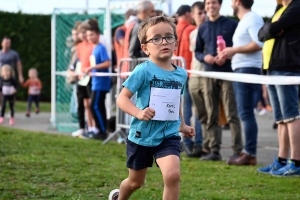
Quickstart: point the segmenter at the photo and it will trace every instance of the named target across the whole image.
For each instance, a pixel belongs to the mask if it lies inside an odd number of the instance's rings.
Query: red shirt
[[[173,53],[177,56],[181,56],[185,59],[186,63],[186,69],[189,70],[190,70],[191,66],[192,56],[193,56],[191,51],[190,50],[190,42],[189,38],[190,34],[196,27],[196,26],[190,24],[190,22],[183,20],[179,20],[177,25],[176,30],[178,36],[178,40],[179,42],[177,51],[176,51]]]

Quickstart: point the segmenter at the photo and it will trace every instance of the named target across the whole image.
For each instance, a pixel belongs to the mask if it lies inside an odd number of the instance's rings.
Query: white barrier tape
[[[238,82],[251,83],[257,84],[278,85],[300,85],[300,77],[296,76],[265,76],[263,75],[245,74],[229,72],[211,72],[192,70],[187,70],[188,73],[190,73],[198,75],[203,77],[219,79],[230,81]],[[97,72],[93,72],[89,74],[92,76],[120,76],[118,75],[125,76],[129,76],[132,72],[113,73]],[[55,72],[56,75],[67,76],[71,75],[66,71],[61,71],[63,72]]]
[[[200,76],[211,78],[219,79],[237,82],[252,83],[257,84],[278,85],[300,85],[300,77],[296,76],[267,76],[263,75],[245,74],[229,72],[206,72],[194,70],[187,70],[188,73],[196,74]]]

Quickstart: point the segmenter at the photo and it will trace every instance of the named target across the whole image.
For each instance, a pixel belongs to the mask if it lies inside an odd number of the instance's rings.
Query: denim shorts
[[[128,168],[136,170],[140,170],[145,168],[152,167],[153,163],[153,158],[154,158],[156,162],[156,159],[170,155],[178,155],[176,156],[180,157],[181,148],[180,145],[181,137],[179,136],[171,136],[173,137],[165,138],[159,145],[154,147],[150,147],[142,146],[132,142],[131,141],[127,139],[126,154],[127,152],[127,162],[126,164]]]
[[[287,123],[295,120],[296,119],[300,118],[299,113],[298,103],[299,99],[298,94],[299,86],[297,85],[268,85],[268,91],[271,104],[276,122],[277,123]],[[270,76],[300,76],[300,72],[293,72],[279,71],[273,70],[266,73]]]

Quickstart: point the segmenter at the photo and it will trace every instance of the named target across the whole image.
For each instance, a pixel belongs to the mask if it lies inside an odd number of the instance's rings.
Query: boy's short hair
[[[140,26],[138,33],[138,37],[139,39],[141,44],[145,44],[147,40],[147,38],[146,34],[148,29],[153,26],[161,22],[169,23],[168,24],[172,27],[174,31],[174,35],[176,39],[176,41],[178,37],[176,31],[175,19],[170,17],[162,16],[157,16],[148,19],[144,22],[141,23]]]
[[[83,22],[83,26],[85,30],[93,31],[99,34],[100,34],[100,29],[98,23],[96,19],[89,19]]]
[[[14,77],[15,77],[15,73],[12,67],[10,67],[12,66],[8,64],[4,64],[0,69],[0,76],[3,77],[3,73],[2,75],[4,68],[5,70],[5,68],[10,70],[11,72],[11,76]]]
[[[192,13],[194,9],[195,8],[197,7],[199,10],[204,10],[205,9],[205,5],[204,2],[196,1],[198,2],[193,3],[193,5],[191,7]]]

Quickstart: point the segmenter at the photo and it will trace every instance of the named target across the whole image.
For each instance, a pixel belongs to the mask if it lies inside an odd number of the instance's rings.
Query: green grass
[[[20,101],[16,101],[15,106],[16,113],[17,112],[26,112],[27,108],[27,102]],[[47,102],[40,102],[40,108],[41,112],[51,112],[51,103]],[[35,111],[35,105],[36,104],[32,103],[32,111]]]
[[[17,199],[50,199],[83,200],[106,199],[111,190],[117,188],[122,180],[127,177],[128,170],[125,165],[126,158],[125,151],[125,145],[120,145],[112,142],[103,146],[100,141],[82,140],[61,135],[55,135],[39,133],[0,127],[0,200]],[[246,200],[255,199],[264,200],[300,199],[299,178],[279,178],[256,173],[256,167],[240,167],[228,166],[223,162],[202,162],[197,159],[188,159],[183,154],[181,165],[181,189],[180,200],[187,200],[193,199],[200,200],[207,199]],[[161,200],[163,185],[161,174],[157,166],[149,169],[145,185],[132,196],[132,200]]]

